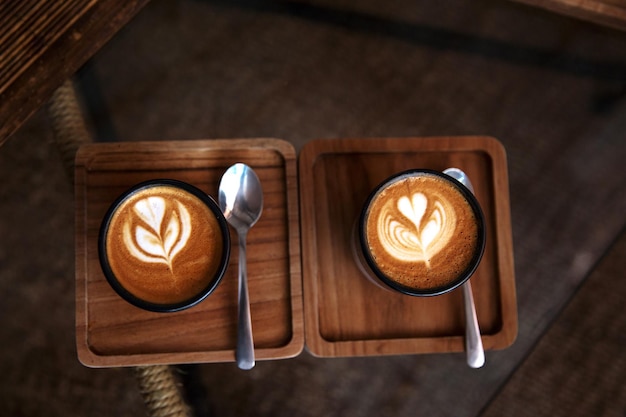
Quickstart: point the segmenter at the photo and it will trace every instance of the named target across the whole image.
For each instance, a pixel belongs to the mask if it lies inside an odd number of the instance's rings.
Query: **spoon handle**
[[[467,360],[468,365],[472,368],[479,368],[483,366],[485,362],[485,356],[473,296],[470,280],[467,280],[462,286],[462,291],[464,302],[465,324],[466,331],[465,340],[465,344]],[[454,178],[469,189],[474,194],[474,189],[469,177],[461,170],[457,168],[448,168],[442,172]]]
[[[479,368],[483,366],[485,362],[485,358],[483,346],[478,323],[470,281],[468,280],[462,285],[462,289],[464,300],[464,305],[466,325],[466,336],[465,340],[467,360],[468,364],[471,368]]]
[[[243,233],[239,232],[239,276],[238,299],[238,330],[236,354],[236,359],[239,369],[248,370],[252,369],[255,365],[254,346],[253,341],[250,310],[247,281],[246,244],[247,233]]]

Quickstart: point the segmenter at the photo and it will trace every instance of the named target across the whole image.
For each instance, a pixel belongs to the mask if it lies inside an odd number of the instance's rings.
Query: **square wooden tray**
[[[351,231],[363,202],[375,185],[394,173],[411,168],[443,169],[457,167],[465,171],[471,179],[486,217],[488,240],[484,256],[478,269],[471,279],[483,342],[485,349],[498,349],[510,346],[517,334],[517,316],[507,170],[505,150],[497,140],[486,137],[441,137],[437,138],[356,139],[317,140],[304,145],[299,157],[299,170],[305,329],[306,346],[312,354],[325,357],[446,352],[464,351],[463,299],[460,289],[439,297],[422,298],[399,295],[379,288],[363,277],[354,262],[349,242]]]
[[[109,286],[100,268],[97,249],[97,236],[104,213],[115,198],[132,185],[148,179],[173,178],[193,184],[215,198],[221,176],[232,163],[243,162],[253,167],[259,176],[264,192],[264,213],[248,236],[248,276],[256,359],[292,358],[300,353],[304,343],[296,161],[294,148],[287,142],[275,139],[242,139],[163,142],[141,142],[94,144],[82,147],[77,153],[75,173],[76,245],[76,331],[79,361],[88,366],[102,367],[177,363],[234,361],[237,321],[237,236],[231,229],[232,249],[228,270],[218,289],[203,302],[187,310],[175,313],[153,313],[136,308],[123,300]]]

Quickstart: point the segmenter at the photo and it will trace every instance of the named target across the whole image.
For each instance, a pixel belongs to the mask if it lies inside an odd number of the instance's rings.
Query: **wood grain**
[[[149,1],[147,0],[67,0],[63,1],[47,0],[26,0],[22,1],[0,1],[0,145],[29,117],[47,101],[54,90],[73,74],[103,45]]]
[[[471,280],[485,349],[501,349],[510,345],[517,335],[517,316],[507,170],[504,149],[496,139],[484,137],[444,137],[438,138],[358,139],[316,140],[305,145],[299,157],[303,271],[305,300],[306,344],[312,354],[319,356],[355,356],[462,351],[464,346],[463,303],[460,290],[442,296],[426,298],[405,296],[381,289],[366,280],[354,264],[350,244],[352,228],[365,199],[374,186],[396,172],[417,167],[441,170],[453,166],[463,169],[471,178],[486,218],[488,238],[484,258]]]
[[[577,18],[623,31],[626,30],[626,0],[516,0],[516,1]]]
[[[264,213],[248,236],[248,275],[256,359],[276,359],[298,355],[304,346],[303,327],[296,160],[294,148],[286,142],[275,139],[242,139],[165,142],[143,142],[92,144],[83,146],[77,154],[75,175],[76,241],[76,322],[78,357],[84,365],[96,367],[123,366],[152,364],[233,361],[236,341],[237,283],[238,244],[236,234],[231,231],[232,246],[230,263],[226,275],[215,292],[199,305],[177,313],[152,313],[132,306],[117,296],[105,280],[98,261],[97,236],[104,213],[115,198],[132,185],[151,178],[172,178],[191,183],[216,199],[219,180],[229,165],[241,161],[254,168],[260,178],[264,193]]]

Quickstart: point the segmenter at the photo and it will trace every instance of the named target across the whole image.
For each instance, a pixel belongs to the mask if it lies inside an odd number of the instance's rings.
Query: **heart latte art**
[[[413,175],[404,176],[383,186],[370,201],[364,223],[366,244],[375,267],[388,279],[406,287],[420,289],[443,288],[453,282],[466,271],[479,250],[477,218],[472,207],[461,190],[448,180],[427,172],[420,172]]]
[[[156,304],[173,304],[186,301],[203,291],[214,278],[222,261],[223,248],[223,237],[217,217],[206,204],[194,195],[180,188],[167,185],[159,185],[142,189],[126,198],[117,208],[110,219],[106,236],[106,255],[108,264],[116,279],[123,288],[139,299]]]
[[[396,199],[389,199],[381,209],[377,230],[381,245],[389,255],[400,261],[409,262],[423,262],[430,269],[430,259],[447,245],[455,229],[456,217],[449,203],[440,201],[435,197],[431,197],[431,202],[423,192],[417,192],[409,195],[404,195]]]

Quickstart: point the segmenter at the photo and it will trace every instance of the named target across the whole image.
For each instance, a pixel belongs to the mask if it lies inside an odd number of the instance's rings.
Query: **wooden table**
[[[53,91],[92,56],[148,2],[148,0],[25,0],[21,1],[4,1],[0,3],[0,146],[35,112],[49,99]],[[626,0],[515,0],[622,30],[626,30]]]
[[[73,74],[144,6],[149,0],[24,0],[0,2],[0,145],[49,99],[54,90],[65,80]]]
[[[605,26],[620,30],[626,30],[626,0],[516,0],[516,1],[577,18]]]

